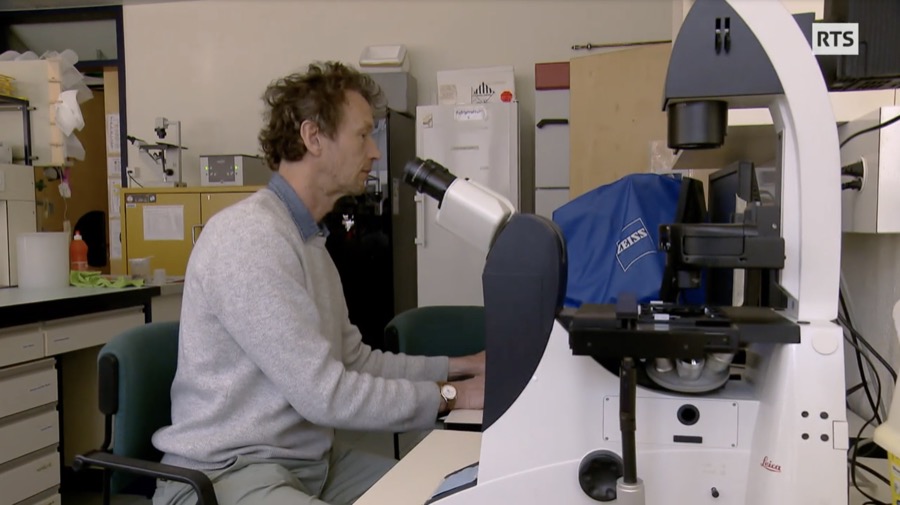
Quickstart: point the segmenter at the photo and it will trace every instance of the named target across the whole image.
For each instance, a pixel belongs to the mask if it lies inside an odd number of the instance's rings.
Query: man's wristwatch
[[[441,396],[446,403],[448,412],[454,409],[457,397],[457,390],[455,386],[447,382],[439,382],[438,384],[440,391]]]

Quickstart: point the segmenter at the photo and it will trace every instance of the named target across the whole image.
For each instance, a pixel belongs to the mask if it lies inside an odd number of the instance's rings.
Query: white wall
[[[411,71],[419,83],[419,105],[436,103],[436,70],[495,65],[514,65],[521,106],[522,170],[533,174],[534,70],[535,62],[562,61],[589,53],[569,49],[573,44],[622,42],[669,39],[671,27],[671,0],[488,0],[484,1],[414,0],[326,0],[292,1],[200,1],[124,6],[128,134],[154,141],[154,117],[162,116],[183,121],[183,143],[190,148],[185,154],[185,181],[197,183],[198,156],[205,153],[258,153],[257,134],[261,124],[261,94],[269,81],[302,67],[313,60],[335,59],[355,64],[366,45],[404,43],[411,56]],[[138,160],[135,149],[129,151],[129,162]]]
[[[124,6],[127,76],[128,133],[151,141],[155,116],[183,120],[187,167],[186,180],[196,184],[198,155],[212,153],[257,153],[256,135],[261,124],[259,96],[271,79],[300,68],[312,60],[336,59],[354,63],[365,45],[403,43],[411,50],[412,72],[419,82],[419,104],[435,103],[435,72],[440,69],[507,64],[514,65],[522,108],[522,157],[525,170],[533,170],[533,66],[535,62],[568,60],[588,53],[569,49],[574,44],[668,39],[679,22],[672,19],[673,5],[691,3],[685,0],[484,0],[384,0],[289,1],[196,1]],[[845,236],[843,266],[858,329],[875,342],[895,366],[900,362],[900,349],[891,319],[891,308],[900,295],[900,237]],[[822,0],[789,0],[791,11],[815,10],[821,16]],[[138,159],[133,149],[128,159]]]

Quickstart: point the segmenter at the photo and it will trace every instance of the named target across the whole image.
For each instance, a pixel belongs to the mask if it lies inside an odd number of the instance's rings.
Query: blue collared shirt
[[[274,192],[285,204],[305,243],[317,236],[322,236],[327,238],[329,231],[326,227],[316,222],[311,213],[296,192],[283,177],[278,172],[274,172],[268,184],[268,188]]]

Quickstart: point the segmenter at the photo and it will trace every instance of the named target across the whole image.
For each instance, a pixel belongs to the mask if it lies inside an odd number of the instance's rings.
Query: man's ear
[[[308,152],[317,157],[321,152],[322,147],[320,142],[318,133],[320,131],[318,126],[314,121],[306,120],[301,125],[300,132],[301,139],[304,143]]]

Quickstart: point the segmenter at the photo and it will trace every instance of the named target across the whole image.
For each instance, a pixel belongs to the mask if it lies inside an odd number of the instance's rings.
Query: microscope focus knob
[[[592,499],[602,502],[610,502],[617,498],[616,488],[618,479],[624,475],[624,462],[620,456],[610,451],[603,450],[591,452],[583,458],[579,466],[578,480],[583,491]]]

